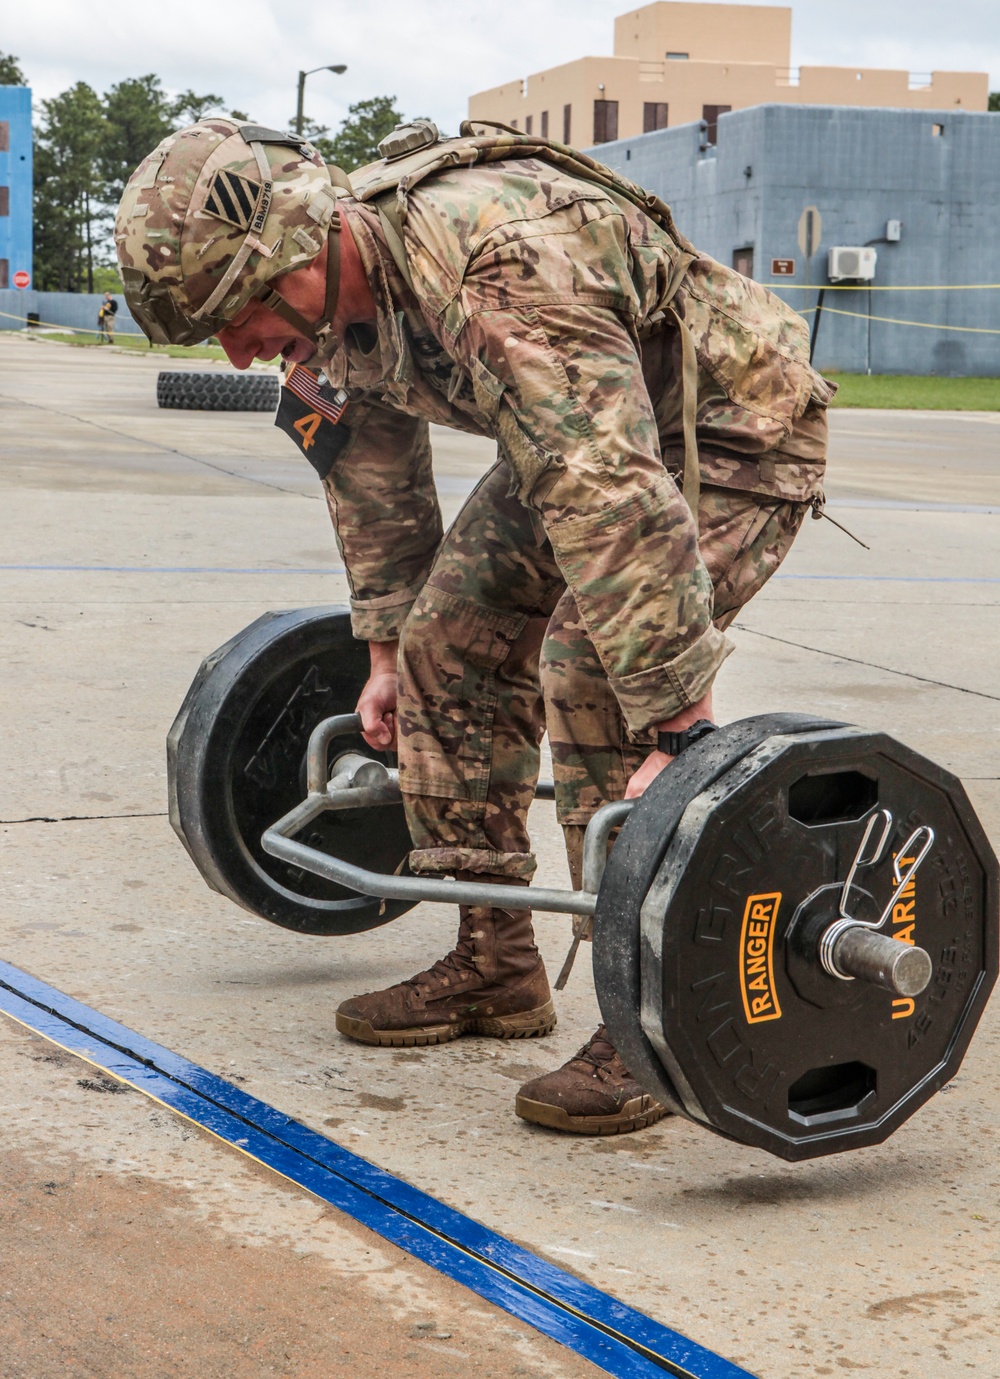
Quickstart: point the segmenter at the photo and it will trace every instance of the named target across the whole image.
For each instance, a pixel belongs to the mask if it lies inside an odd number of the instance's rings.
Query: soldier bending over
[[[457,945],[448,955],[405,983],[342,1003],[336,1025],[348,1037],[383,1046],[441,1043],[467,1033],[506,1038],[548,1034],[557,1019],[530,919],[515,897],[536,870],[525,822],[547,727],[571,872],[579,887],[583,828],[603,802],[638,795],[668,763],[678,735],[712,716],[711,685],[731,646],[723,631],[783,560],[810,504],[821,504],[830,386],[809,366],[805,323],[766,290],[698,252],[675,228],[666,205],[580,153],[527,135],[466,126],[460,139],[442,141],[429,123],[402,127],[388,142],[389,158],[345,178],[302,139],[226,119],[209,119],[167,137],[133,175],[121,203],[116,232],[127,303],[152,340],[193,343],[216,334],[236,367],[279,356],[322,372],[346,405],[321,474],[350,584],[354,634],[370,643],[371,675],[358,704],[371,746],[397,749],[415,873],[509,883],[509,907],[462,907]],[[520,1089],[515,1109],[528,1120],[581,1134],[639,1129],[666,1113],[630,1076],[601,1027],[574,1060]],[[432,482],[429,421],[498,440],[499,457],[445,535]]]

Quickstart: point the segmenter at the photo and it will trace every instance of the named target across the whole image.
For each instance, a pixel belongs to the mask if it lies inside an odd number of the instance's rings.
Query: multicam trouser
[[[479,483],[443,540],[434,567],[405,624],[401,640],[398,716],[401,784],[414,847],[410,862],[417,873],[450,873],[460,870],[531,878],[535,868],[525,821],[538,775],[540,741],[547,728],[553,761],[558,817],[565,830],[571,870],[579,885],[579,847],[584,824],[605,801],[623,798],[627,780],[655,744],[655,732],[631,735],[536,515],[511,494],[511,475],[502,460]],[[701,553],[715,588],[714,621],[724,629],[782,562],[799,528],[809,504],[703,485],[698,514]]]

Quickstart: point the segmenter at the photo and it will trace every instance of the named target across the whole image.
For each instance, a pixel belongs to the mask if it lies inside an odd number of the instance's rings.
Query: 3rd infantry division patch
[[[248,231],[259,199],[261,184],[236,173],[220,170],[212,179],[204,209],[211,215],[244,231]]]

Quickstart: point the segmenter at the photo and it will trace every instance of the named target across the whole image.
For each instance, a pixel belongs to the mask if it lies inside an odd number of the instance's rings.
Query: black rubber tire
[[[159,373],[157,380],[157,401],[160,408],[221,411],[273,411],[277,408],[280,392],[280,383],[275,375],[260,372],[242,373],[226,373],[179,371],[164,371]]]

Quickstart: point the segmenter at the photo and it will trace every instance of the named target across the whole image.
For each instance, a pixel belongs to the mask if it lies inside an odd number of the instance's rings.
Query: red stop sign
[[[19,270],[13,274],[13,283],[16,288],[27,288],[30,286],[31,276],[29,272],[25,270]]]

